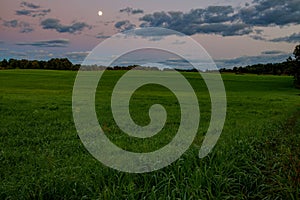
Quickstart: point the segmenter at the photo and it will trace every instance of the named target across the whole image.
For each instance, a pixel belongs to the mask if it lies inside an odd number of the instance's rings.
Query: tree
[[[293,53],[296,59],[296,61],[300,61],[300,44],[296,46],[294,52]]]
[[[294,73],[295,85],[297,88],[300,88],[300,44],[296,46],[294,51],[293,53],[295,58],[294,63],[294,71],[293,69]]]
[[[19,65],[20,67],[18,60],[14,59],[9,59],[8,63],[9,62],[8,66],[9,64],[8,68],[11,69],[16,69],[20,68]]]
[[[9,62],[5,59],[4,58],[0,64],[0,70],[1,68],[6,69],[7,68],[9,63],[7,63]]]

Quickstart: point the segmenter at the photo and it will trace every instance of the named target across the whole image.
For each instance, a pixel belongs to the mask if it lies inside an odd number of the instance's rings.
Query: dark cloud
[[[33,31],[34,31],[34,29],[30,27],[23,27],[20,31],[20,33],[29,33]]]
[[[116,22],[115,24],[115,28],[120,29],[122,31],[130,30],[135,28],[136,26],[129,21],[128,20],[124,20],[122,21]]]
[[[290,24],[300,24],[300,5],[299,0],[254,0],[252,6],[248,6],[243,8],[238,11],[237,17],[249,25],[262,26],[278,25],[282,26]]]
[[[118,11],[121,13],[127,13],[128,15],[132,14],[133,15],[138,14],[142,14],[145,12],[141,9],[135,9],[128,7],[127,8],[121,9]]]
[[[210,6],[205,9],[194,9],[187,13],[170,11],[172,12],[156,12],[152,14],[148,14],[139,19],[145,22],[146,25],[154,27],[160,26],[171,27],[176,29],[184,26],[184,25],[188,26],[195,25],[195,26],[203,24],[219,23],[231,21],[233,20],[234,9],[230,6]]]
[[[9,21],[4,21],[3,25],[6,27],[10,28],[14,28],[18,27],[19,22],[17,21],[19,20],[13,20]]]
[[[16,15],[24,15],[29,16],[33,13],[31,12],[35,12],[36,11],[24,10],[17,10],[16,13]]]
[[[259,35],[250,35],[251,38],[255,40],[267,41],[267,39]]]
[[[285,61],[291,54],[282,53],[274,55],[275,54],[264,54],[256,56],[245,56],[232,59],[214,60],[218,67],[219,68],[231,68],[235,67],[251,65],[259,63],[263,64],[272,63],[279,63]]]
[[[186,13],[178,11],[176,12],[172,11],[168,12],[155,12],[151,14],[147,14],[140,18],[141,23],[140,27],[162,27],[178,31],[188,35],[201,34],[216,34],[225,36],[248,35],[255,32],[256,36],[251,35],[252,39],[266,40],[262,37],[258,35],[262,35],[262,30],[253,30],[254,26],[269,27],[267,26],[279,25],[281,26],[295,24],[300,24],[300,5],[299,0],[253,0],[252,4],[247,4],[241,8],[234,8],[231,6],[212,6],[202,9],[194,9]]]
[[[255,31],[254,29],[255,33],[259,35],[263,33],[263,30],[259,29],[255,29]]]
[[[38,5],[36,5],[32,3],[26,2],[22,2],[21,5],[22,7],[26,7],[34,9],[37,9],[41,7]]]
[[[232,36],[243,35],[247,35],[252,32],[252,28],[247,25],[242,23],[233,24],[216,23],[212,24],[202,25],[193,30],[196,32],[191,32],[189,33],[195,34],[197,33],[216,34],[224,36]]]
[[[260,54],[264,55],[273,55],[284,54],[285,52],[277,50],[272,50],[268,51],[265,51]]]
[[[158,62],[158,63],[169,67],[170,68],[184,69],[193,68],[192,66],[187,60],[179,58],[175,58],[171,59],[166,59],[168,60]]]
[[[101,39],[106,39],[111,37],[107,35],[105,35],[102,33],[98,33],[98,36],[97,34],[96,38]]]
[[[162,28],[152,27],[147,27],[149,28],[145,28],[129,29],[126,33],[126,35],[129,35],[138,36],[142,38],[144,38],[150,41],[159,41],[163,39],[167,36],[173,35],[184,36],[182,33],[174,31],[174,30]],[[122,21],[121,26],[123,23]]]
[[[178,31],[183,33],[187,35],[192,35],[200,33],[209,34],[217,34],[225,36],[246,35],[252,32],[252,27],[246,24],[235,19],[234,10],[232,6],[210,6],[205,9],[194,9],[187,13],[179,12],[156,12],[152,14],[148,14],[140,18],[140,21],[142,21],[141,27],[162,27]]]
[[[24,10],[18,10],[16,11],[16,15],[21,15],[35,17],[39,17],[47,15],[50,11],[51,13],[51,9],[37,10],[28,10],[22,9]]]
[[[159,29],[154,27],[150,27],[146,29],[144,29],[142,28],[134,30],[134,34],[138,36],[147,37],[162,37],[166,36],[173,35],[183,36],[183,34],[179,32],[174,31],[170,29],[160,28]]]
[[[271,40],[269,41],[276,42],[280,42],[295,43],[299,43],[300,41],[300,31],[299,33],[295,33],[289,36],[277,38]]]
[[[112,64],[112,65],[125,66],[137,64],[137,65],[146,66],[157,66],[163,67],[161,66],[168,67],[181,67],[185,66],[190,65],[187,61],[180,57],[174,54],[167,51],[153,49],[149,49],[145,48],[147,49],[143,49],[136,51],[131,52],[127,54],[116,59]]]
[[[109,36],[96,36],[96,38],[101,39],[106,39],[111,37]]]
[[[101,23],[105,25],[106,26],[110,25],[111,24],[115,23],[115,21],[113,20],[111,21],[99,21],[96,23]]]
[[[24,9],[18,10],[16,10],[16,15],[25,16],[37,17],[41,17],[47,15],[50,11],[51,13],[51,9],[39,9],[42,8],[38,5],[34,5],[36,4],[25,2],[23,2],[19,5]]]
[[[210,6],[206,9],[204,9],[203,14],[203,19],[204,23],[218,23],[231,21],[234,19],[233,16],[234,10],[232,6]]]
[[[21,29],[18,31],[21,33],[28,33],[34,31],[34,30],[29,23],[21,21],[15,20],[11,20],[9,21],[5,21],[3,22],[3,26],[4,26],[8,28],[17,28]]]
[[[45,29],[51,29],[55,30],[60,33],[74,33],[79,32],[85,29],[86,28],[91,29],[91,26],[83,22],[74,22],[70,25],[62,25],[60,22],[60,20],[52,18],[50,18],[43,20],[41,23],[42,28]]]
[[[131,14],[135,15],[133,14],[142,14],[145,12],[141,9],[133,9],[131,13]]]
[[[67,47],[69,44],[69,40],[65,39],[57,39],[55,40],[45,40],[41,41],[29,42],[16,43],[16,45],[23,46],[27,46],[44,47]]]

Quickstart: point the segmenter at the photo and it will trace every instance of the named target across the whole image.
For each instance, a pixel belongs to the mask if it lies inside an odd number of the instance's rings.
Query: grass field
[[[223,132],[212,153],[203,159],[198,159],[198,152],[210,120],[210,99],[203,80],[195,73],[184,73],[196,91],[199,101],[201,113],[200,128],[194,142],[186,153],[170,166],[154,172],[141,174],[131,174],[116,171],[103,165],[89,154],[78,137],[72,117],[72,89],[77,72],[63,71],[29,70],[2,70],[0,77],[0,199],[299,199],[300,193],[300,91],[292,88],[293,77],[222,74],[227,93],[228,111]],[[96,100],[96,105],[99,121],[108,136],[115,144],[130,151],[145,152],[156,150],[170,142],[179,125],[178,117],[179,109],[174,95],[164,87],[153,85],[148,85],[141,88],[132,97],[130,111],[136,123],[143,125],[148,124],[148,108],[154,103],[162,103],[168,111],[167,123],[161,134],[149,139],[134,139],[120,133],[111,115],[109,99],[113,85],[124,72],[120,71],[107,71],[99,85]]]

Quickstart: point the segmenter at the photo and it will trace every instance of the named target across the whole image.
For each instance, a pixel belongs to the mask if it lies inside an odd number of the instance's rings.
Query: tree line
[[[229,72],[239,74],[246,74],[244,73],[251,74],[255,74],[262,75],[260,74],[269,75],[285,75],[294,76],[294,82],[296,87],[300,88],[300,45],[297,45],[294,50],[293,54],[294,58],[290,57],[285,61],[281,63],[256,64],[243,67],[234,67],[233,69],[229,69],[223,68],[218,71],[223,72]]]
[[[294,73],[294,61],[288,61],[287,59],[287,61],[280,63],[276,63],[258,64],[250,65],[243,67],[233,67],[232,69],[224,68],[223,68],[218,71],[223,72],[227,72],[239,74],[248,74],[267,75],[293,75]]]
[[[71,70],[75,71],[80,69],[80,65],[77,64],[75,65],[66,58],[53,58],[47,61],[33,60],[28,60],[24,59],[20,60],[14,59],[8,59],[10,60],[3,59],[0,63],[0,69],[39,69],[58,70]]]
[[[284,62],[280,63],[256,64],[243,67],[235,67],[232,69],[223,68],[218,71],[222,72],[229,72],[239,74],[250,73],[248,74],[253,74],[278,75],[285,75],[294,76],[295,86],[300,88],[300,45],[297,45],[293,53],[294,58],[290,57]],[[37,69],[60,70],[71,70],[75,71],[79,70],[80,66],[79,64],[73,64],[66,58],[53,58],[47,61],[30,60],[22,59],[23,60],[9,59],[10,60],[3,59],[0,63],[0,69]],[[91,66],[91,70],[99,69],[116,70],[128,70],[141,68],[145,69],[147,68],[136,65],[126,66],[128,67],[119,66],[111,67]],[[180,71],[192,72],[196,71],[195,69],[187,70],[183,70],[177,69]],[[155,67],[147,69],[150,70],[159,70]]]

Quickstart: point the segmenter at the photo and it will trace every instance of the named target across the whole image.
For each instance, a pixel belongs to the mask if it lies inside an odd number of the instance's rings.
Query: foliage
[[[293,52],[295,59],[293,62],[294,62],[294,70],[295,86],[299,88],[300,88],[300,45],[297,45],[295,48],[294,52]]]
[[[220,69],[220,72],[227,72],[239,74],[243,74],[245,73],[252,74],[256,74],[261,75],[259,74],[270,75],[285,75],[294,76],[294,85],[299,88],[300,88],[300,45],[297,45],[293,53],[295,58],[289,57],[285,62],[279,63],[258,64],[253,65],[244,67],[235,67],[232,69],[228,69],[224,68]]]
[[[300,87],[300,69],[299,65],[300,61],[300,45],[297,45],[293,53],[295,58],[293,60],[290,56],[285,62],[279,63],[258,64],[242,67],[234,67],[233,69],[229,69],[223,68],[218,71],[223,72],[227,72],[239,74],[243,74],[247,73],[249,74],[253,74],[276,75],[285,75],[294,76],[295,82],[295,86]],[[22,60],[10,59],[9,60],[3,59],[0,63],[0,69],[39,69],[62,70],[79,70],[80,65],[74,65],[66,58],[54,58],[48,61],[39,61],[35,60],[31,61],[23,59]],[[93,65],[88,68],[91,70],[105,70],[103,69],[112,70],[130,70],[136,68],[136,69],[140,68],[152,70],[159,70],[155,67],[146,68],[138,65],[122,66],[106,67]],[[184,72],[195,72],[195,69],[176,69],[177,71]],[[168,69],[164,69],[164,71],[169,71]]]
[[[0,60],[0,69],[41,69],[60,70],[78,70],[80,66],[81,65],[74,65],[66,58],[54,58],[47,61],[28,60],[24,59],[20,60],[13,59],[9,59],[9,61],[8,61],[5,59],[4,58],[1,62]]]
[[[259,64],[251,65],[243,67],[235,67],[232,69],[228,69],[224,68],[220,69],[220,72],[227,72],[239,74],[248,74],[267,75],[294,75],[294,62],[288,59],[287,61],[281,63],[277,63]]]

